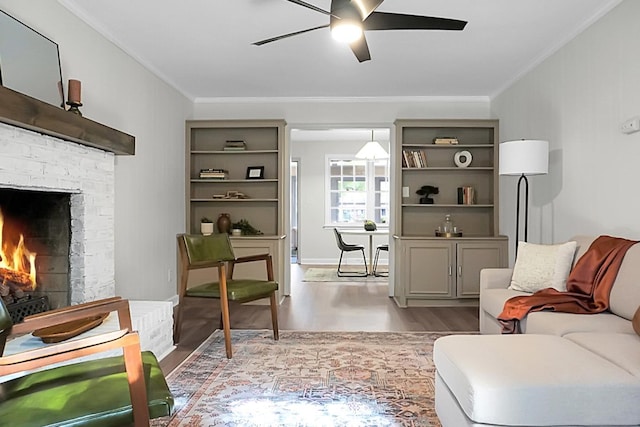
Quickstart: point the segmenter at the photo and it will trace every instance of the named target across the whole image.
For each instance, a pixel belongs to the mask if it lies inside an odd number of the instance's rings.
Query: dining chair
[[[365,249],[364,245],[356,244],[349,244],[345,243],[340,232],[334,227],[334,232],[338,248],[341,250],[340,255],[339,262],[337,270],[337,275],[340,277],[364,277],[368,276],[367,262],[365,254]],[[361,251],[363,256],[364,266],[365,272],[345,272],[341,270],[341,264],[343,257],[344,252],[353,252],[356,251]]]
[[[272,256],[268,254],[253,255],[236,258],[228,234],[222,233],[207,236],[182,234],[177,236],[180,265],[180,277],[178,287],[179,302],[174,334],[174,342],[179,343],[184,309],[185,298],[208,298],[219,299],[221,308],[221,322],[224,333],[227,358],[232,358],[232,352],[229,307],[229,300],[243,303],[265,298],[270,298],[271,316],[274,340],[279,340],[276,290],[278,290],[278,284],[274,279]],[[265,263],[266,276],[265,280],[234,278],[234,268],[236,264],[261,261]],[[190,270],[212,268],[217,269],[217,279],[191,287],[187,287]]]
[[[388,272],[379,272],[377,271],[379,256],[381,251],[389,251],[389,246],[388,244],[384,244],[382,245],[378,245],[376,249],[376,252],[374,260],[373,270],[372,272],[374,276],[379,277],[388,277]]]
[[[133,425],[137,427],[149,426],[149,419],[171,415],[175,404],[157,360],[151,351],[141,352],[138,334],[132,328],[128,301],[117,297],[62,308],[26,317],[22,322],[14,325],[4,301],[0,300],[0,376],[7,378],[0,386],[0,424],[25,427],[36,426],[114,426]],[[59,337],[51,338],[52,344],[28,344],[22,341],[16,346],[5,345],[12,340],[33,333],[29,340],[35,341],[39,331],[52,330],[55,324],[57,331],[72,330],[87,320],[116,311],[120,330],[92,334],[86,331],[85,336],[58,341]],[[86,361],[86,356],[103,352],[120,348],[123,355]],[[71,364],[61,364],[81,357],[85,359]]]

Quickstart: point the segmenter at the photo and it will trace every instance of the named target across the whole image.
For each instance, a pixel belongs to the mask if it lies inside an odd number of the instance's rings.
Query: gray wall
[[[306,124],[338,124],[352,126],[385,127],[398,118],[500,118],[502,140],[517,138],[545,138],[552,144],[550,175],[531,178],[532,196],[529,241],[558,242],[578,233],[597,234],[606,233],[640,239],[636,213],[640,210],[640,202],[635,195],[640,151],[640,133],[625,136],[618,131],[621,122],[640,113],[640,60],[637,56],[640,34],[636,19],[640,14],[640,1],[627,0],[490,102],[487,98],[427,98],[306,100],[302,99],[266,100],[200,100],[194,104],[91,29],[56,2],[45,0],[16,1],[0,0],[1,8],[60,44],[64,80],[75,78],[83,82],[83,111],[86,117],[137,136],[137,154],[130,157],[118,157],[116,167],[116,291],[125,297],[144,299],[165,299],[175,295],[175,234],[184,229],[184,118],[224,119],[229,118],[285,118],[291,127],[302,127]],[[501,177],[500,232],[513,237],[516,177]]]
[[[493,100],[491,104],[492,114],[500,119],[501,140],[528,138],[550,140],[550,168],[547,176],[530,177],[531,204],[530,208],[529,241],[547,243],[564,241],[576,234],[605,234],[640,239],[638,184],[640,177],[640,132],[626,136],[619,129],[622,122],[640,114],[640,27],[637,21],[640,16],[640,0],[626,0]],[[515,217],[516,177],[501,177],[500,231],[514,237]],[[513,243],[509,248],[513,255]]]
[[[65,9],[57,1],[43,0],[16,1],[12,0],[0,0],[1,9],[55,41],[59,44],[64,84],[70,78],[82,80],[82,111],[85,117],[136,136],[136,156],[116,156],[115,215],[115,266],[116,294],[132,299],[163,300],[176,295],[176,252],[175,235],[184,229],[184,120],[190,114],[192,103]]]

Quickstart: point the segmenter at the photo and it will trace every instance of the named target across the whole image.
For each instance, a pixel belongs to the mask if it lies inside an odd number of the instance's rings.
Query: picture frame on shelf
[[[248,166],[247,169],[246,175],[246,179],[264,179],[264,166]]]

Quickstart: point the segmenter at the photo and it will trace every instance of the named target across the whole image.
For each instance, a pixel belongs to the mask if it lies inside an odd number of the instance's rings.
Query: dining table
[[[390,235],[388,229],[365,230],[364,228],[345,228],[339,230],[341,234],[350,235],[368,235],[368,245],[369,261],[368,274],[373,276],[373,243],[374,236]]]

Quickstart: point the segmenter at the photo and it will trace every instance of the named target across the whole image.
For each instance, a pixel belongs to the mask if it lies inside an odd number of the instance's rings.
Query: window
[[[328,171],[327,175],[328,183],[327,223],[334,225],[360,224],[367,219],[372,219],[378,224],[387,223],[389,208],[389,167],[388,160],[362,160],[351,157],[338,158],[332,156],[327,158]]]

